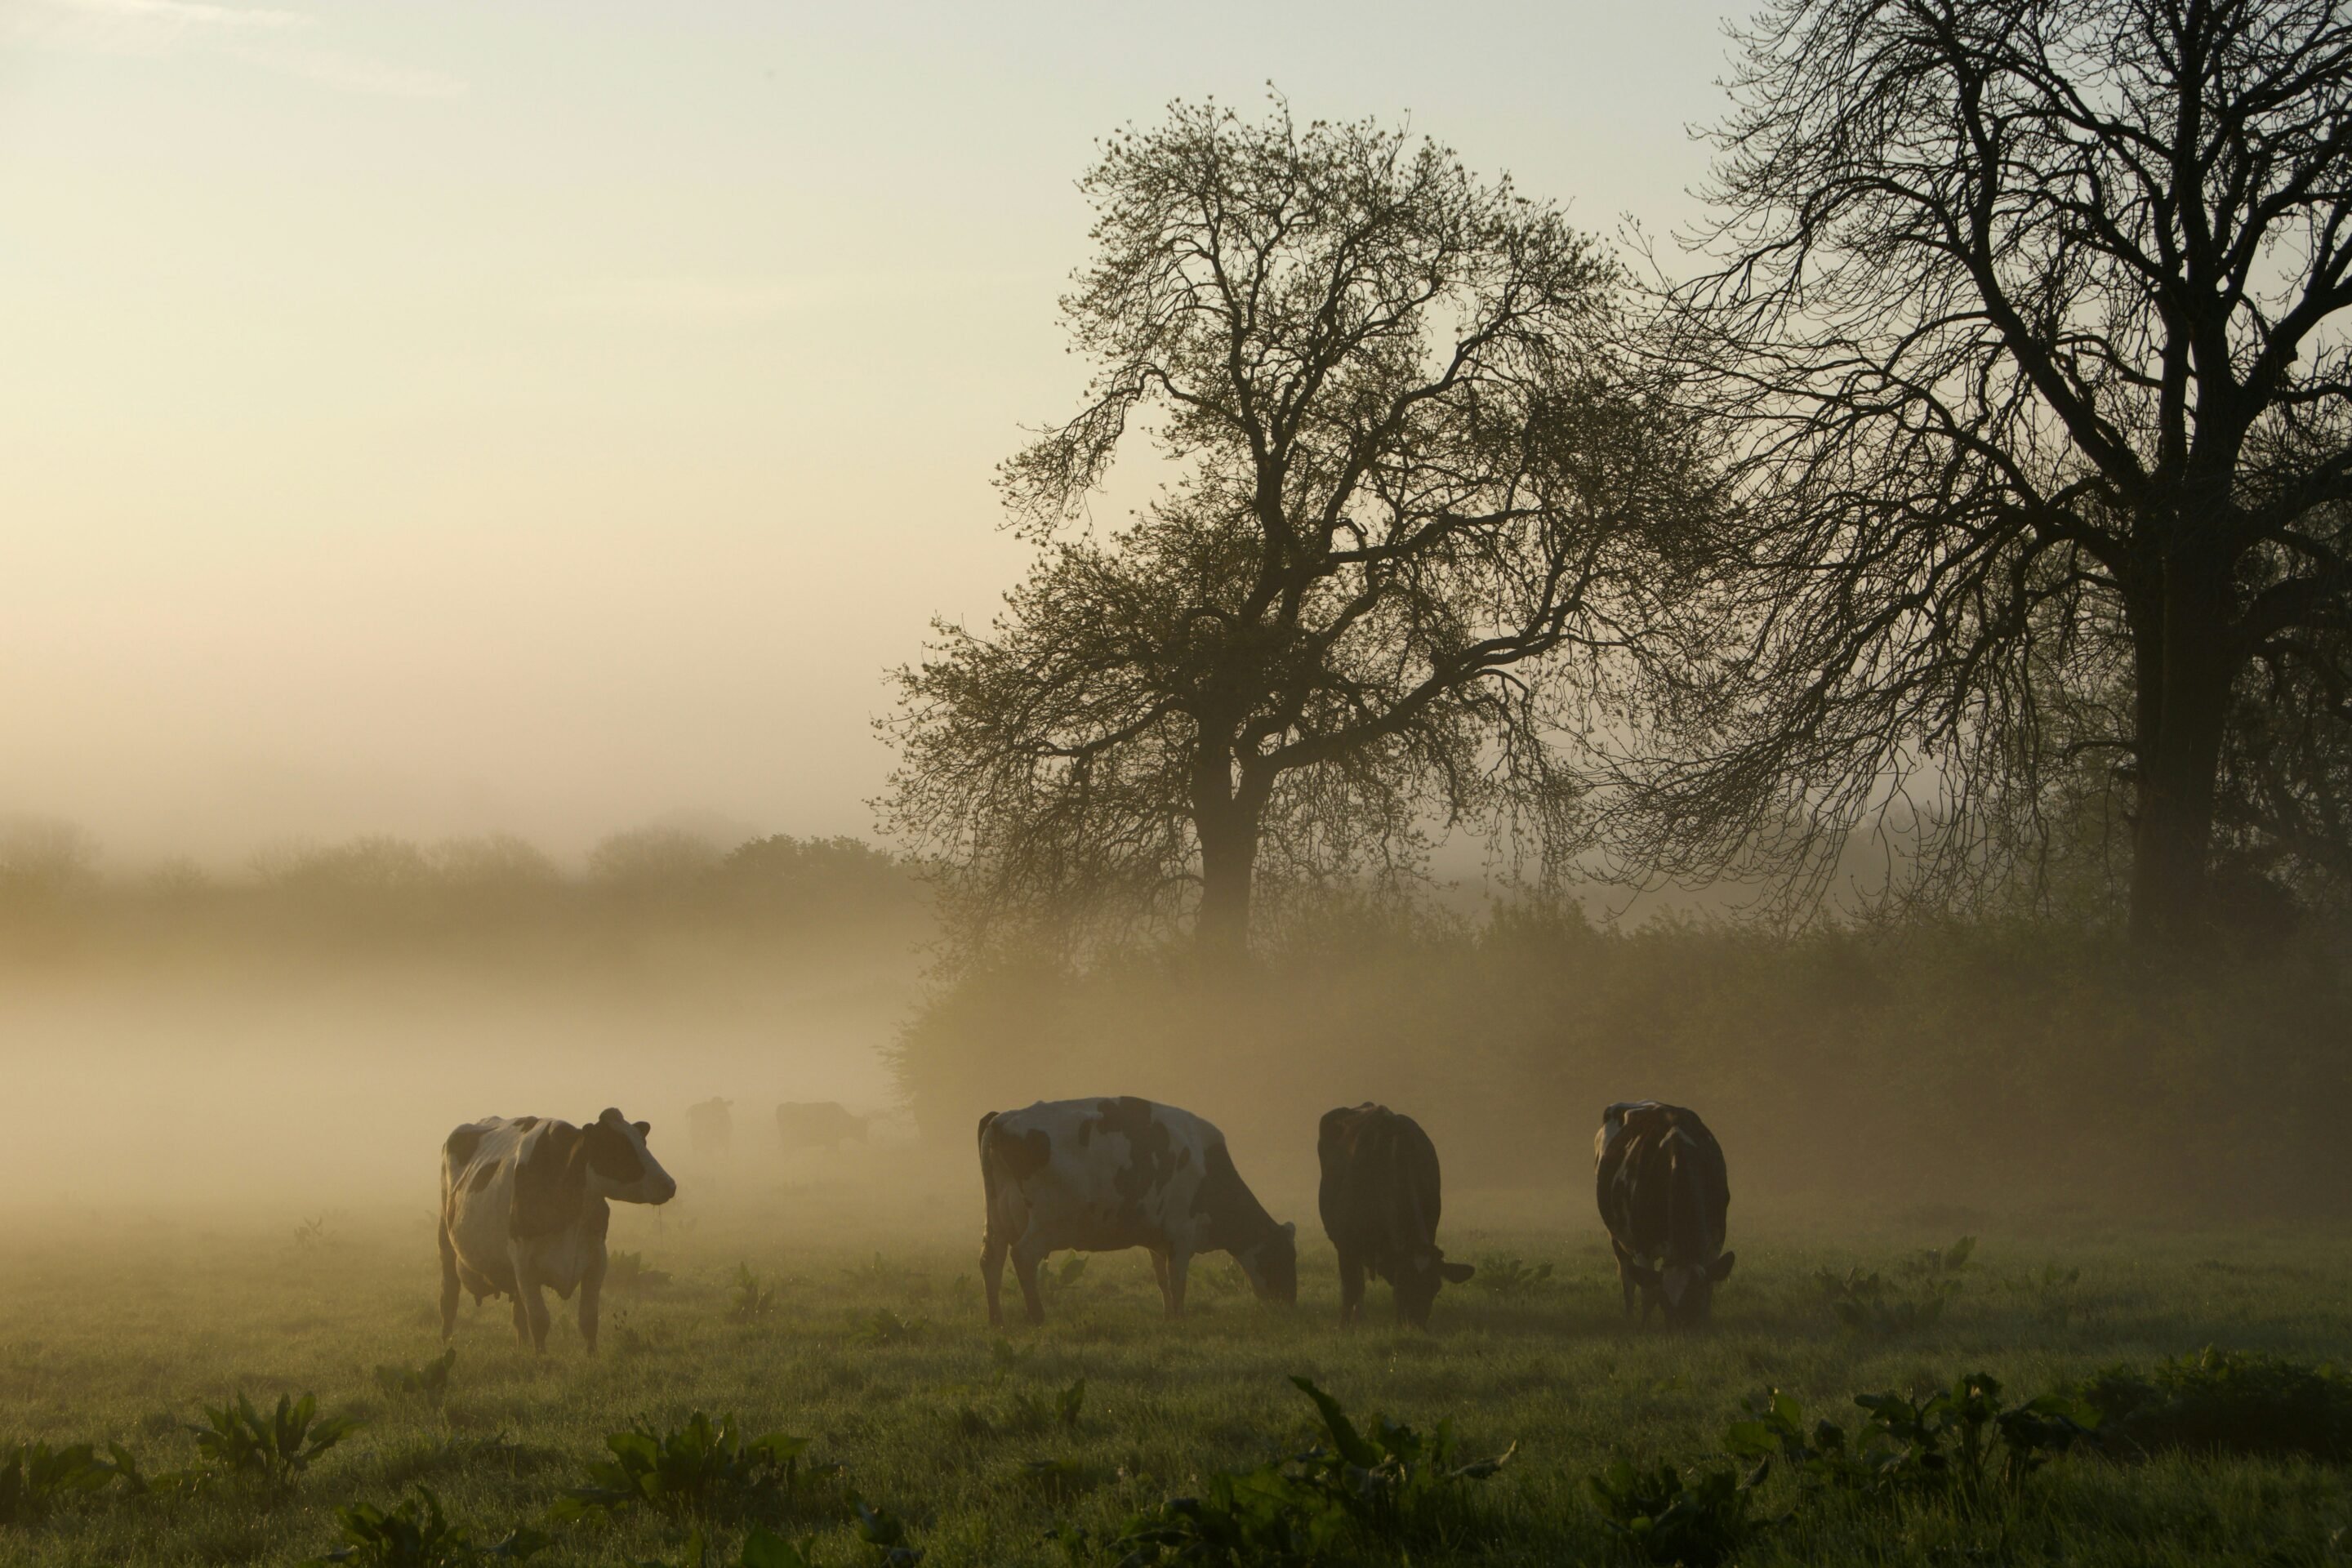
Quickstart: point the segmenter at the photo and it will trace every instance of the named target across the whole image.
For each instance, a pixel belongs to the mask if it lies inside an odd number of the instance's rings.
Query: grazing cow
[[[584,1130],[565,1121],[535,1117],[495,1118],[459,1126],[448,1137],[443,1149],[439,1242],[443,1270],[442,1328],[445,1341],[453,1336],[461,1286],[479,1300],[492,1294],[511,1295],[517,1338],[542,1352],[551,1318],[541,1288],[551,1287],[565,1300],[580,1290],[579,1327],[590,1352],[595,1349],[600,1290],[607,1263],[608,1200],[660,1205],[676,1195],[676,1183],[648,1152],[648,1122],[631,1122],[609,1107]]]
[[[1001,1326],[1000,1286],[1004,1259],[1010,1252],[1032,1324],[1044,1321],[1036,1274],[1039,1264],[1055,1249],[1102,1251],[1143,1247],[1150,1252],[1169,1318],[1181,1316],[1189,1263],[1198,1252],[1224,1250],[1236,1259],[1260,1299],[1295,1305],[1297,1296],[1296,1226],[1274,1221],[1239,1177],[1219,1129],[1190,1112],[1132,1097],[1046,1102],[982,1117],[977,1135],[987,1208],[982,1265],[990,1323]]]
[[[731,1148],[731,1130],[730,1101],[722,1098],[715,1098],[688,1107],[688,1117],[690,1147],[698,1157],[724,1157]]]
[[[1321,1174],[1318,1203],[1325,1230],[1337,1249],[1341,1285],[1341,1321],[1352,1324],[1360,1316],[1367,1271],[1391,1283],[1398,1321],[1424,1328],[1442,1282],[1462,1283],[1473,1276],[1472,1267],[1446,1261],[1435,1240],[1441,1204],[1440,1166],[1433,1144],[1416,1121],[1376,1103],[1330,1110],[1320,1121],[1318,1151]]]
[[[787,1152],[806,1148],[831,1151],[845,1141],[866,1142],[872,1117],[853,1114],[837,1102],[784,1102],[778,1105],[775,1115],[780,1138]]]
[[[1728,1196],[1726,1163],[1720,1145],[1694,1111],[1653,1101],[1611,1104],[1595,1138],[1597,1198],[1618,1265],[1626,1311],[1630,1317],[1637,1287],[1642,1294],[1644,1323],[1653,1307],[1662,1308],[1668,1327],[1700,1326],[1709,1320],[1714,1287],[1730,1275],[1737,1255],[1724,1249]]]

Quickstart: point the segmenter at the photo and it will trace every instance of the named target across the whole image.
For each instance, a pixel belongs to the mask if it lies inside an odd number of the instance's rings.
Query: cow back
[[[1727,1170],[1720,1144],[1694,1110],[1653,1101],[1612,1106],[1605,1114],[1596,1164],[1596,1199],[1606,1227],[1622,1248],[1639,1257],[1693,1266],[1707,1264],[1721,1251],[1727,1229]]]
[[[1396,1264],[1416,1248],[1433,1247],[1442,1211],[1440,1166],[1433,1143],[1414,1120],[1370,1102],[1327,1113],[1318,1129],[1318,1211],[1333,1244],[1362,1251],[1378,1273],[1392,1279]]]

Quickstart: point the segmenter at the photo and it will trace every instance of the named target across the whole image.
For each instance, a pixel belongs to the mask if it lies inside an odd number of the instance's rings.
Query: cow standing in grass
[[[1720,1145],[1694,1111],[1653,1101],[1614,1103],[1606,1109],[1595,1141],[1597,1196],[1601,1215],[1610,1234],[1629,1317],[1638,1289],[1645,1324],[1653,1307],[1661,1308],[1668,1327],[1702,1326],[1710,1319],[1713,1289],[1730,1274],[1737,1255],[1725,1249],[1728,1197],[1727,1166]]]
[[[1328,1112],[1319,1123],[1318,1151],[1321,1174],[1318,1204],[1323,1225],[1337,1251],[1341,1286],[1340,1321],[1347,1325],[1359,1320],[1368,1273],[1391,1282],[1398,1321],[1424,1328],[1441,1284],[1466,1282],[1475,1273],[1470,1266],[1446,1261],[1435,1240],[1441,1205],[1440,1166],[1433,1144],[1416,1121],[1370,1102]]]
[[[982,1117],[977,1133],[987,1209],[982,1266],[990,1324],[1002,1325],[1000,1289],[1004,1260],[1011,1257],[1032,1323],[1044,1321],[1036,1268],[1055,1249],[1103,1251],[1141,1247],[1150,1252],[1168,1317],[1181,1316],[1190,1261],[1199,1252],[1223,1250],[1234,1257],[1260,1299],[1293,1305],[1297,1300],[1296,1226],[1274,1221],[1239,1176],[1219,1129],[1188,1111],[1131,1097],[1045,1102]]]
[[[579,1327],[589,1352],[595,1350],[600,1291],[605,1270],[610,1201],[663,1205],[676,1194],[676,1183],[649,1152],[647,1122],[631,1122],[610,1107],[584,1130],[565,1121],[531,1117],[493,1118],[458,1127],[448,1136],[443,1150],[439,1243],[443,1268],[442,1328],[444,1340],[453,1337],[461,1288],[479,1300],[494,1293],[512,1296],[518,1340],[543,1352],[551,1317],[541,1289],[551,1287],[564,1300],[580,1291]]]

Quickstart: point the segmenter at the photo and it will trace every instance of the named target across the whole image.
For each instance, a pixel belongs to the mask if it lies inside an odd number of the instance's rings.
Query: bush
[[[833,1466],[803,1473],[800,1459],[809,1440],[777,1433],[746,1440],[730,1413],[716,1421],[697,1410],[681,1427],[660,1433],[644,1420],[604,1438],[613,1458],[590,1464],[588,1484],[568,1489],[550,1516],[559,1520],[606,1517],[641,1506],[673,1515],[742,1515],[786,1510],[804,1501],[805,1486],[838,1475]]]
[[[1760,1463],[1744,1479],[1730,1469],[1696,1469],[1686,1473],[1667,1463],[1646,1471],[1622,1458],[1586,1482],[1588,1491],[1600,1509],[1602,1524],[1625,1550],[1646,1562],[1710,1568],[1737,1553],[1763,1524],[1751,1511],[1752,1494],[1769,1470],[1769,1460]]]
[[[1865,1426],[1851,1446],[1843,1428],[1824,1419],[1807,1430],[1798,1400],[1777,1389],[1745,1400],[1748,1418],[1727,1430],[1724,1446],[1736,1456],[1768,1461],[1777,1458],[1815,1487],[1889,1499],[1906,1496],[1954,1497],[1963,1507],[1976,1507],[1997,1484],[2012,1490],[2049,1458],[2089,1437],[2100,1417],[2069,1393],[2051,1393],[2015,1407],[2002,1407],[1999,1381],[1982,1373],[1960,1376],[1950,1386],[1916,1398],[1891,1393],[1856,1395],[1853,1403],[1865,1413]]]
[[[769,1316],[777,1304],[775,1289],[763,1285],[760,1277],[749,1269],[747,1263],[740,1262],[730,1293],[729,1316],[740,1321],[754,1321]]]
[[[1360,1431],[1337,1401],[1303,1375],[1289,1380],[1313,1402],[1329,1443],[1284,1462],[1212,1476],[1201,1496],[1174,1498],[1132,1517],[1107,1546],[1124,1568],[1184,1564],[1241,1564],[1276,1568],[1315,1562],[1350,1533],[1391,1545],[1423,1542],[1436,1533],[1461,1501],[1465,1484],[1491,1479],[1513,1456],[1516,1447],[1495,1458],[1459,1464],[1451,1423],[1443,1421],[1429,1434],[1376,1416],[1370,1436]],[[1064,1534],[1065,1548],[1080,1557],[1088,1543],[1080,1532]]]
[[[1841,1277],[1825,1268],[1814,1276],[1836,1317],[1846,1329],[1877,1337],[1892,1337],[1932,1327],[1961,1290],[1958,1276],[1967,1268],[1976,1238],[1964,1236],[1948,1248],[1924,1250],[1896,1264],[1899,1286],[1890,1287],[1875,1270],[1866,1274],[1855,1267]]]
[[[2143,1454],[2165,1448],[2247,1454],[2305,1454],[2327,1459],[2352,1458],[2352,1376],[2332,1363],[2312,1366],[2264,1355],[2207,1349],[2193,1357],[2168,1358],[2147,1373],[2122,1364],[2104,1369],[2074,1390],[2101,1417],[2101,1438],[2111,1450]]]
[[[306,1392],[299,1401],[281,1394],[273,1415],[265,1419],[240,1390],[233,1401],[218,1408],[205,1407],[205,1423],[187,1424],[206,1467],[223,1478],[257,1479],[280,1488],[290,1486],[309,1467],[363,1423],[345,1416],[318,1417],[316,1395]]]
[[[421,1398],[437,1406],[446,1395],[457,1352],[453,1345],[440,1356],[417,1367],[404,1367],[379,1364],[373,1368],[373,1378],[378,1387],[390,1396]]]
[[[116,1468],[97,1457],[92,1445],[79,1444],[54,1449],[45,1443],[30,1443],[0,1452],[0,1525],[29,1523],[43,1518],[62,1500],[100,1490],[115,1479]]]
[[[462,1568],[488,1562],[524,1561],[552,1544],[544,1534],[520,1526],[495,1544],[477,1546],[468,1532],[446,1521],[436,1495],[420,1484],[412,1497],[387,1511],[366,1501],[338,1510],[337,1516],[344,1545],[304,1564],[304,1568],[327,1568],[333,1564],[356,1564],[362,1568]]]
[[[1539,1293],[1551,1286],[1554,1266],[1551,1262],[1530,1265],[1513,1255],[1489,1254],[1480,1255],[1469,1285],[1499,1297],[1518,1297]]]

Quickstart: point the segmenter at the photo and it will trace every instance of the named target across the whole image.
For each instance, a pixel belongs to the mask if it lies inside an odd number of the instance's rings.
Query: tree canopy
[[[2033,868],[2053,838],[2053,807],[2104,780],[2131,847],[2131,926],[2153,944],[2189,941],[2202,923],[2217,829],[2307,858],[2337,819],[2352,588],[2352,372],[2339,315],[2352,301],[2352,22],[2332,0],[1775,0],[1746,31],[1718,152],[1703,275],[1672,289],[1666,366],[1716,416],[1734,454],[1723,574],[1708,580],[1714,616],[1744,668],[1654,733],[1617,844],[1633,861],[1682,875],[1772,868],[1816,886],[1851,829],[1882,810],[1912,810],[1923,886]]]
[[[1431,831],[1475,821],[1555,862],[1577,837],[1576,788],[1551,742],[1591,717],[1612,687],[1606,662],[1670,635],[1670,559],[1703,498],[1682,424],[1612,374],[1621,277],[1611,258],[1551,207],[1472,175],[1444,147],[1370,123],[1296,125],[1281,103],[1259,124],[1214,105],[1176,105],[1161,125],[1113,137],[1080,185],[1096,208],[1093,258],[1062,303],[1073,343],[1096,367],[1081,408],[1013,457],[1002,472],[1011,522],[1039,545],[1039,560],[988,630],[941,623],[929,659],[898,673],[900,762],[883,807],[890,826],[950,866],[949,910],[968,930],[1045,927],[1067,934],[1192,922],[1210,947],[1241,949],[1257,883],[1358,868],[1410,869]],[[1178,476],[1156,502],[1114,531],[1088,525],[1087,505],[1139,437]]]

